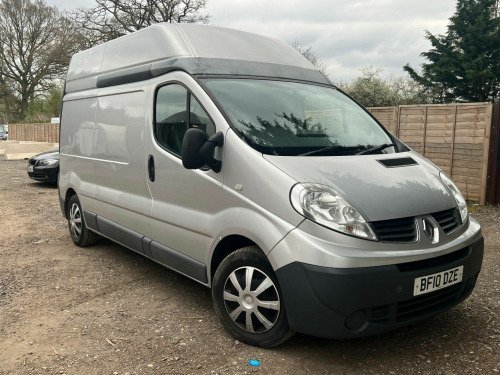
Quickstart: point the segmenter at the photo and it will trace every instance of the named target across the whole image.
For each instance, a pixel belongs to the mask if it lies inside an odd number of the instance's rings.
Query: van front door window
[[[186,88],[179,84],[170,84],[159,88],[157,92],[156,99],[154,133],[156,140],[162,147],[175,154],[180,156],[184,135],[187,129],[191,127],[199,128],[207,133],[209,137],[215,133],[215,125],[196,98],[190,94]]]

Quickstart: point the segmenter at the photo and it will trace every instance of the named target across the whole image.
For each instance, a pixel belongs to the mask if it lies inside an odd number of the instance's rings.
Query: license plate
[[[463,275],[463,265],[455,268],[445,271],[421,277],[415,279],[414,286],[414,291],[413,295],[415,296],[424,294],[456,284],[462,281]]]
[[[30,172],[33,172],[34,168],[32,165],[28,165],[27,169],[29,173]]]

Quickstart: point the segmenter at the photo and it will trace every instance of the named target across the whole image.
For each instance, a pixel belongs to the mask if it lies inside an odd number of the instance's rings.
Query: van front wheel
[[[218,268],[213,281],[212,293],[215,310],[226,329],[240,341],[250,345],[261,347],[273,347],[287,340],[293,333],[289,327],[280,288],[273,270],[265,257],[257,247],[253,246],[237,250],[224,259]]]
[[[84,247],[89,246],[97,242],[99,238],[99,235],[87,229],[86,227],[80,202],[77,195],[73,195],[69,200],[68,211],[68,226],[72,240],[77,246]]]

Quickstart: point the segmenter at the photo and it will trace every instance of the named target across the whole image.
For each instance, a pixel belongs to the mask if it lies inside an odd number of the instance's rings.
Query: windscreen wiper
[[[333,145],[335,146],[330,146],[326,147],[316,150],[311,151],[301,154],[297,155],[300,156],[306,156],[320,153],[338,150],[354,150],[359,149],[364,147],[359,145],[353,146],[347,146]]]
[[[383,150],[387,148],[392,146],[393,147],[396,149],[396,145],[393,143],[389,143],[391,144],[384,144],[362,151],[358,153],[355,154],[357,155],[361,155],[375,153]]]

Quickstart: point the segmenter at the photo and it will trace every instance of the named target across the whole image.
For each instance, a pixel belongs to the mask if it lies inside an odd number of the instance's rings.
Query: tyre
[[[252,246],[237,250],[224,259],[217,269],[212,286],[212,294],[215,310],[225,328],[238,340],[247,344],[260,347],[273,347],[287,340],[293,333],[289,327],[281,291],[277,279],[271,266],[258,247]]]
[[[100,238],[98,234],[87,229],[86,227],[80,202],[77,195],[73,195],[69,200],[68,213],[68,226],[72,240],[77,246],[84,247],[89,246],[97,242]]]

